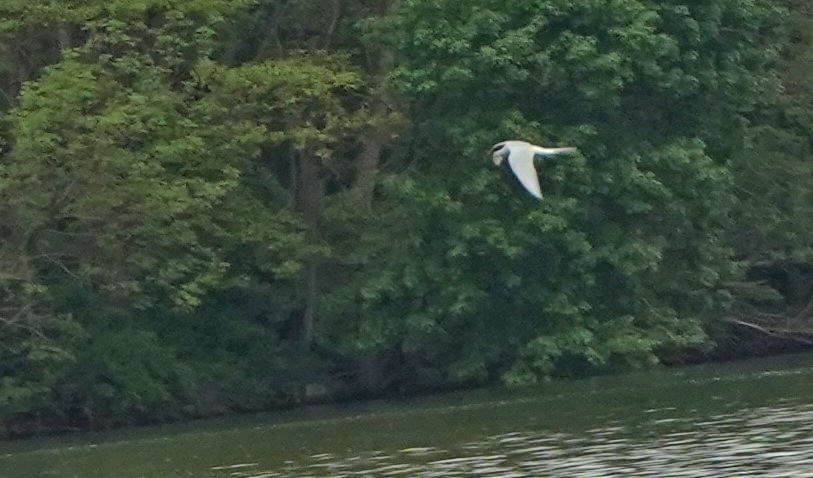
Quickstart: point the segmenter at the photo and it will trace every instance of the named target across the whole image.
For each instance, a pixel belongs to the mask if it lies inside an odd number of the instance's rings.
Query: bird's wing
[[[515,145],[510,148],[510,153],[508,157],[508,162],[513,172],[517,177],[521,183],[531,194],[540,199],[543,198],[537,174],[533,164],[533,160],[535,152],[532,147],[523,145]]]
[[[573,147],[551,148],[547,148],[534,145],[532,147],[535,153],[546,156],[550,156],[554,155],[572,153],[577,151],[577,148]]]

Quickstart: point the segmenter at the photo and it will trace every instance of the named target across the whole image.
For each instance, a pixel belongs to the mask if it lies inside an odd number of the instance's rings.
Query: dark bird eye
[[[503,143],[500,143],[494,146],[493,147],[491,151],[493,153],[502,148],[503,147]]]

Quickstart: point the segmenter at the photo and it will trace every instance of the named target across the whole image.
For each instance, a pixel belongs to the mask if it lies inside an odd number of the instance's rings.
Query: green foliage
[[[659,351],[703,343],[703,325],[722,305],[714,292],[732,271],[724,235],[733,201],[725,144],[707,148],[705,143],[726,136],[775,84],[776,49],[766,42],[774,9],[760,3],[710,2],[679,8],[638,1],[590,2],[527,1],[503,3],[408,0],[381,28],[401,56],[392,80],[412,102],[413,122],[410,156],[413,172],[394,175],[369,240],[378,246],[364,247],[349,265],[361,270],[359,283],[340,290],[329,302],[336,318],[337,338],[350,333],[350,344],[361,349],[396,347],[415,361],[414,368],[433,368],[443,381],[482,381],[500,373],[507,382],[528,382],[550,374],[583,373],[591,368],[655,362]],[[482,149],[506,137],[519,137],[542,144],[578,144],[585,157],[545,161],[541,169],[549,200],[541,204],[530,201],[490,168]],[[393,229],[403,238],[395,248],[388,239]],[[346,316],[359,316],[362,322],[344,322]]]
[[[83,46],[65,51],[59,62],[43,70],[37,80],[25,84],[8,119],[12,141],[0,169],[1,214],[6,224],[3,268],[9,275],[3,300],[24,315],[15,324],[3,322],[3,353],[9,364],[3,371],[3,390],[11,417],[34,413],[50,426],[114,423],[223,409],[230,400],[245,407],[265,406],[295,391],[293,384],[309,379],[312,359],[285,346],[280,336],[295,305],[291,303],[298,272],[307,259],[323,252],[323,246],[309,243],[301,220],[285,207],[289,197],[258,159],[268,145],[280,140],[305,142],[325,139],[344,124],[340,111],[329,110],[325,128],[311,127],[335,90],[359,84],[353,73],[337,74],[341,59],[291,60],[281,71],[278,64],[227,70],[212,64],[208,35],[189,35],[207,28],[182,11],[169,11],[156,26],[110,18],[97,22]],[[255,316],[226,312],[229,301],[245,296],[261,303]],[[198,329],[213,334],[226,333],[226,340],[201,350],[207,334],[194,331],[196,322],[226,321],[231,325]],[[67,339],[50,330],[66,321],[59,314],[74,318],[77,332]],[[240,88],[255,90],[261,86],[268,90],[269,98],[240,97],[243,107],[234,104]],[[35,302],[24,291],[39,288],[46,300]],[[255,101],[270,102],[274,110],[253,109]],[[209,400],[184,408],[202,393]],[[301,104],[287,119],[275,116]],[[251,388],[255,391],[235,393],[229,386]],[[298,368],[303,374],[291,377],[288,369]],[[319,70],[325,83],[312,79]],[[187,332],[200,339],[190,344]],[[266,73],[277,79],[268,85]],[[311,110],[314,116],[297,119]]]
[[[813,10],[809,7],[787,3],[796,10],[785,26],[791,41],[783,45],[783,91],[779,94],[765,98],[763,107],[751,115],[751,123],[731,164],[736,180],[738,203],[730,240],[740,258],[752,264],[783,261],[809,263],[813,257],[813,245],[809,232],[813,226],[813,171],[810,166],[813,143],[811,133],[813,122],[813,38],[810,27],[813,23]]]
[[[289,142],[295,150],[319,148],[319,155],[327,161],[330,152],[325,149],[357,127],[364,118],[354,118],[352,105],[347,104],[347,93],[361,88],[360,74],[347,66],[347,58],[318,53],[305,54],[232,68],[226,68],[211,62],[201,65],[199,72],[202,81],[213,90],[214,96],[221,101],[236,101],[229,113],[237,118],[250,118],[264,126],[270,143]]]
[[[504,381],[512,385],[647,365],[709,343],[706,334],[731,299],[781,302],[789,297],[745,277],[742,271],[758,264],[809,264],[811,255],[811,70],[810,12],[791,2],[795,16],[769,0],[701,0],[680,6],[648,0],[581,1],[557,0],[362,0],[334,3],[237,0],[8,1],[0,5],[0,415],[5,434],[74,427],[96,427],[265,408],[301,400],[307,383],[330,384],[331,391],[368,393]],[[513,177],[493,168],[485,149],[506,138],[580,147],[577,156],[538,160],[545,202],[528,199]],[[301,341],[304,317],[315,312],[314,342]]]

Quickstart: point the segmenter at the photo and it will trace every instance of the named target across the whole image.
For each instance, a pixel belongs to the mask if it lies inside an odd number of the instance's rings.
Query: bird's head
[[[500,166],[507,158],[509,154],[509,150],[505,142],[501,142],[496,144],[491,148],[492,160],[496,166]]]

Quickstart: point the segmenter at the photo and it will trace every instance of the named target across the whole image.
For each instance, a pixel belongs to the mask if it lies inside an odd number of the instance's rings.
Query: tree
[[[123,415],[174,414],[209,381],[200,364],[182,360],[187,339],[169,321],[184,324],[189,317],[206,316],[219,296],[250,295],[259,288],[275,290],[266,303],[281,305],[245,319],[246,328],[258,321],[269,323],[265,334],[244,336],[249,340],[275,340],[284,317],[284,296],[304,264],[320,251],[307,236],[309,228],[287,209],[287,198],[274,188],[273,176],[255,162],[269,141],[266,121],[277,119],[234,107],[234,96],[222,97],[218,88],[253,86],[240,80],[271,71],[269,65],[231,72],[214,67],[209,59],[212,29],[177,10],[165,10],[156,25],[108,18],[93,24],[94,31],[82,47],[66,51],[61,61],[45,70],[38,80],[26,84],[9,119],[12,143],[1,170],[6,254],[3,269],[9,272],[4,300],[17,314],[3,326],[22,328],[32,337],[20,343],[20,333],[3,333],[4,394],[18,402],[8,413],[28,412],[53,421],[120,420]],[[298,74],[299,82],[268,84],[269,92],[281,86],[305,99],[327,93],[309,80],[308,62],[292,60],[284,74]],[[321,132],[310,134],[305,121],[296,124],[292,117],[277,124],[276,138],[314,143]],[[42,349],[69,360],[20,384],[44,359]],[[266,362],[287,352],[280,344],[256,356]],[[271,98],[268,113],[285,111],[285,96]],[[30,294],[40,291],[47,300],[35,307]],[[66,339],[51,332],[70,326],[72,334]],[[37,390],[37,402],[19,388]],[[47,327],[33,320],[43,315],[50,319]],[[35,337],[48,345],[34,348]],[[281,374],[279,365],[265,373]],[[265,392],[282,387],[271,382]]]
[[[808,327],[810,271],[810,148],[809,13],[801,2],[702,0],[679,6],[650,0],[585,1],[549,0],[296,0],[8,1],[0,5],[0,400],[5,433],[114,425],[266,408],[310,398],[306,385],[321,384],[327,393],[357,395],[491,382],[526,383],[557,376],[581,375],[683,358],[691,351],[735,336],[719,317],[747,322],[775,335],[810,329],[779,330],[773,315],[800,317],[799,326]],[[579,156],[539,162],[545,202],[532,201],[488,160],[487,147],[511,136],[548,145],[577,144]],[[797,13],[789,30],[784,6]]]
[[[778,347],[769,340],[766,348],[759,344],[770,336],[780,337],[779,347],[787,346],[789,340],[809,344],[811,333],[810,321],[813,317],[813,247],[809,232],[813,224],[813,168],[810,163],[813,143],[810,134],[813,118],[811,114],[813,77],[810,63],[813,46],[810,30],[812,12],[808,4],[790,1],[785,3],[793,13],[788,19],[786,30],[789,41],[779,43],[783,45],[781,69],[783,89],[764,99],[749,117],[749,123],[740,148],[735,152],[731,165],[735,180],[737,206],[733,212],[734,219],[729,232],[729,240],[746,274],[744,280],[731,284],[735,305],[728,315],[728,322],[742,329],[734,332],[724,329],[718,332],[724,344],[745,334],[745,340],[737,347],[726,347],[727,353],[739,353]],[[757,338],[748,338],[747,333],[758,331]]]
[[[356,282],[330,297],[336,328],[330,342],[341,341],[357,353],[396,352],[409,382],[483,381],[498,374],[511,383],[533,381],[549,374],[583,373],[587,370],[655,361],[660,351],[704,343],[703,323],[720,310],[719,281],[733,272],[723,235],[732,203],[731,176],[725,165],[732,147],[721,141],[774,84],[775,54],[763,30],[774,28],[770,4],[710,1],[683,8],[638,1],[609,2],[521,1],[505,3],[406,1],[384,26],[398,55],[392,82],[408,98],[412,129],[391,169],[397,171],[384,184],[378,222],[365,235],[370,244],[356,251],[348,262],[358,270]],[[483,150],[498,140],[516,136],[542,144],[579,144],[584,156],[568,162],[545,161],[543,182],[551,198],[543,204],[522,201],[490,167]],[[405,239],[394,246],[385,230]],[[361,317],[356,323],[339,320],[347,316]]]

